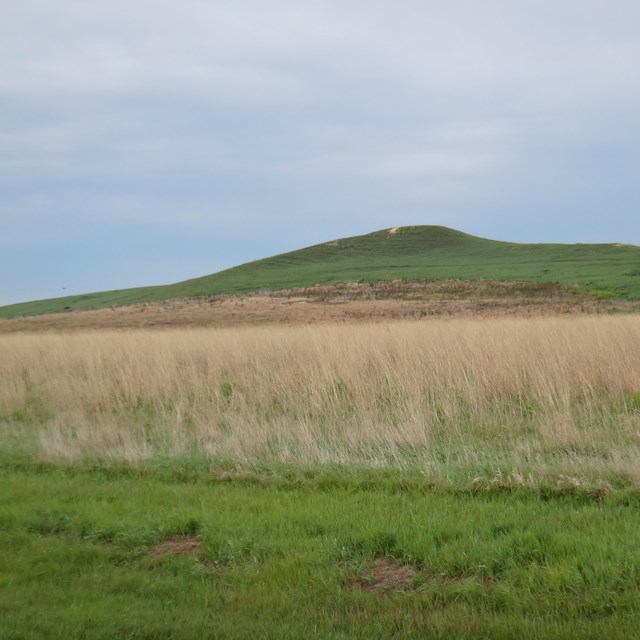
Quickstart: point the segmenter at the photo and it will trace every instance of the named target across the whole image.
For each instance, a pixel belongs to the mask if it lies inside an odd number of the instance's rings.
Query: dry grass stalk
[[[244,461],[266,458],[307,463],[324,462],[386,466],[404,464],[418,456],[420,465],[479,464],[541,465],[546,449],[595,446],[602,442],[622,461],[631,444],[636,446],[640,429],[640,317],[624,317],[460,320],[375,324],[150,331],[109,331],[69,334],[17,334],[0,336],[0,412],[6,422],[34,430],[41,455],[75,458],[87,455],[134,461],[158,455],[217,455]]]

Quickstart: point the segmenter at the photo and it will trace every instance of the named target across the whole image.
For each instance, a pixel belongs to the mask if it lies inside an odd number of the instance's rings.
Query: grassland
[[[458,320],[351,326],[251,327],[245,329],[99,332],[69,334],[11,334],[0,336],[0,443],[4,451],[50,459],[145,462],[181,458],[225,461],[238,469],[251,469],[263,463],[324,464],[356,468],[416,469],[435,484],[505,481],[535,485],[542,481],[620,485],[640,477],[640,320],[637,315],[612,317]]]
[[[173,299],[307,287],[319,284],[353,282],[370,282],[399,279],[439,280],[444,279],[458,279],[517,280],[535,282],[551,282],[577,286],[597,297],[621,299],[640,299],[640,247],[612,244],[521,244],[483,239],[443,227],[429,226],[416,226],[382,231],[356,237],[341,239],[245,264],[210,275],[170,285],[102,292],[18,304],[0,308],[0,319],[68,310],[99,308]]]
[[[640,542],[640,316],[608,316],[468,319],[226,328],[0,334],[0,638],[452,638],[579,638],[634,637],[640,616],[638,546]]]
[[[4,640],[66,638],[106,639],[121,638],[368,638],[632,638],[637,634],[640,530],[638,523],[639,495],[630,491],[594,502],[583,495],[545,498],[529,492],[475,494],[427,491],[418,483],[402,482],[399,478],[353,482],[321,474],[298,483],[263,479],[218,481],[205,474],[66,468],[26,464],[0,467],[0,636]]]

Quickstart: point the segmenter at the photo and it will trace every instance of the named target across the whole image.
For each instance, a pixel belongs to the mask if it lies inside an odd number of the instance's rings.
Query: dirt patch
[[[413,578],[416,573],[415,569],[408,565],[403,565],[391,558],[379,558],[372,562],[364,575],[359,576],[353,581],[353,585],[366,591],[376,593],[388,591],[405,591],[409,589]]]
[[[373,283],[346,283],[285,290],[262,295],[254,294],[200,297],[101,309],[50,314],[9,320],[0,318],[0,333],[35,331],[69,331],[107,328],[112,329],[255,325],[266,324],[303,324],[349,322],[381,322],[435,318],[468,317],[524,316],[626,313],[640,313],[640,301],[598,301],[574,288],[548,283],[441,280],[435,281],[390,280]]]
[[[167,539],[161,543],[155,545],[149,549],[148,555],[152,557],[163,557],[169,555],[173,555],[177,557],[189,554],[194,555],[198,553],[200,546],[198,539],[193,536],[176,536]]]
[[[439,574],[423,570],[400,562],[392,558],[382,557],[374,560],[368,564],[364,570],[352,576],[348,583],[348,587],[362,590],[371,593],[382,594],[392,592],[399,592],[420,591],[428,586],[444,593],[451,593],[458,589],[463,588],[471,582],[475,583],[485,591],[491,590],[496,585],[496,579],[485,575],[480,576],[472,575],[455,575]]]

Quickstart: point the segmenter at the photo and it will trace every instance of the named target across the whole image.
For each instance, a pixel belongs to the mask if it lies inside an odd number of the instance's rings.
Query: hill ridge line
[[[104,291],[20,303],[0,307],[0,319],[79,309],[92,309],[182,298],[278,290],[348,282],[374,282],[398,279],[417,280],[474,279],[546,282],[576,286],[599,298],[640,300],[640,247],[621,243],[517,243],[484,238],[440,225],[407,225],[387,228],[360,235],[340,238],[245,263],[207,275],[192,278],[171,284]]]

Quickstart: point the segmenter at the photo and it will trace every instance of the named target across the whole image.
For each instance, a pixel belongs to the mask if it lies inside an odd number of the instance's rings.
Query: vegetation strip
[[[100,329],[220,327],[279,324],[293,325],[337,323],[374,322],[442,318],[479,318],[561,316],[596,314],[627,314],[640,312],[640,300],[598,299],[580,287],[541,282],[473,280],[428,281],[393,280],[377,282],[324,285],[265,293],[223,295],[165,301],[61,313],[51,313],[11,319],[0,319],[0,332],[73,331]]]
[[[206,468],[207,461],[223,463],[230,473],[275,467],[378,469],[420,474],[428,485],[454,487],[542,489],[603,495],[612,490],[637,485],[640,448],[640,323],[639,317],[607,317],[436,321],[380,325],[259,328],[157,332],[99,332],[62,336],[42,334],[0,336],[0,446],[7,456],[76,463],[93,460],[103,464],[155,465],[180,460]]]

